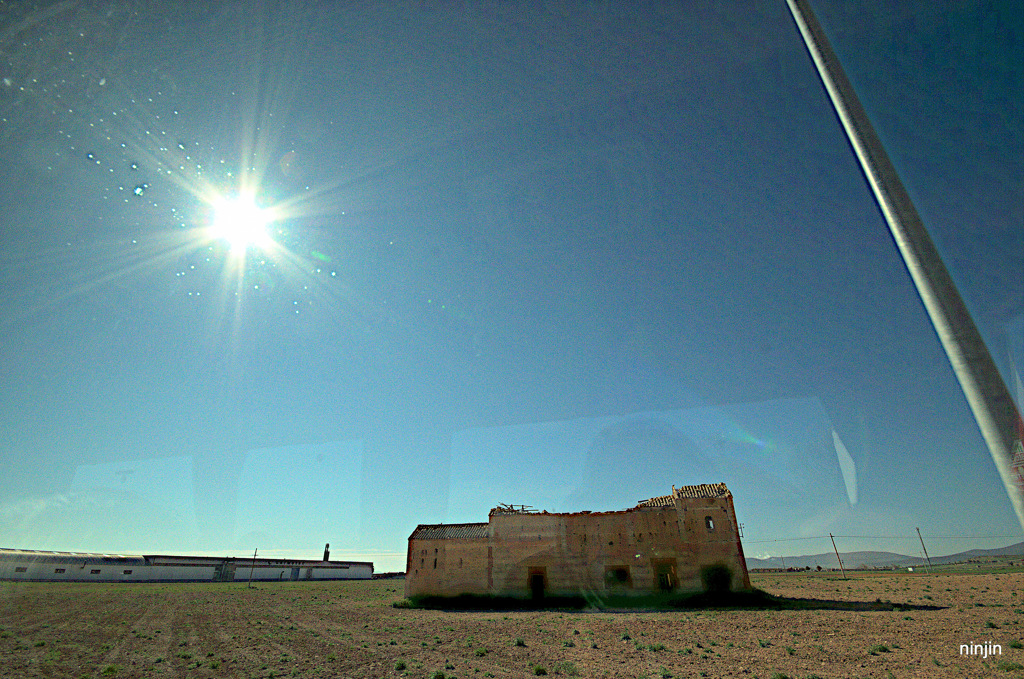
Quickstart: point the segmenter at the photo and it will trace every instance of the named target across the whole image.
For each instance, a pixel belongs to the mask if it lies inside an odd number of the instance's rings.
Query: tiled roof
[[[661,496],[648,499],[649,500],[640,501],[637,506],[640,507],[655,507],[670,506],[674,505],[674,498],[670,495],[665,496]]]
[[[730,494],[724,482],[715,484],[705,484],[685,486],[678,488],[673,488],[673,494],[651,498],[638,503],[637,507],[661,507],[674,505],[676,497],[685,498],[712,498],[729,496]]]
[[[731,494],[724,483],[718,483],[716,484],[704,484],[688,486],[683,486],[674,490],[674,494],[684,498],[703,498],[726,497]]]
[[[409,539],[460,539],[483,538],[488,537],[488,523],[465,523],[463,524],[436,524],[418,525]]]

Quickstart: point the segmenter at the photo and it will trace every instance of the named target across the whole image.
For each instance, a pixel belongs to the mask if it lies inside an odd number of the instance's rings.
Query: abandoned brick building
[[[706,587],[701,575],[711,566],[720,575],[728,571],[728,588],[741,591],[750,587],[731,493],[723,483],[674,487],[671,494],[639,502],[635,507],[619,511],[599,512],[548,513],[517,506],[499,506],[492,510],[486,523],[419,525],[409,538],[406,572],[406,596],[454,596],[462,594],[523,597],[576,596],[589,592],[616,594],[649,594],[661,591],[695,591]]]

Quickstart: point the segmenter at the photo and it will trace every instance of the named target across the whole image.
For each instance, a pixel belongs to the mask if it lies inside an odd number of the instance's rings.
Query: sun
[[[212,205],[212,215],[209,227],[209,234],[212,238],[221,240],[227,243],[232,251],[243,252],[251,247],[266,248],[272,243],[268,227],[274,220],[270,210],[259,207],[253,197],[244,194],[218,198]]]

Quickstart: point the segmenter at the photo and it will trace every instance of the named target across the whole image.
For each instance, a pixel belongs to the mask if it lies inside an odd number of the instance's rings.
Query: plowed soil
[[[402,580],[322,583],[198,584],[138,584],[0,583],[0,677],[395,677],[434,678],[566,676],[597,677],[793,677],[1023,677],[1024,573],[1000,572],[986,574],[858,573],[845,580],[834,572],[754,575],[754,586],[791,600],[791,608],[780,610],[580,611],[451,612],[392,607],[402,596]],[[961,644],[975,644],[974,653],[962,653]]]

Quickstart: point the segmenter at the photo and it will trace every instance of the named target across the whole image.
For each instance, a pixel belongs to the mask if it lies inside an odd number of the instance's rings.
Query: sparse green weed
[[[555,674],[570,676],[574,677],[579,675],[579,671],[573,662],[566,661],[562,661],[555,663],[552,669]]]

